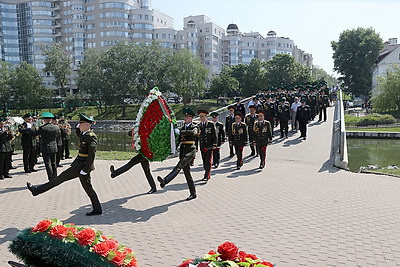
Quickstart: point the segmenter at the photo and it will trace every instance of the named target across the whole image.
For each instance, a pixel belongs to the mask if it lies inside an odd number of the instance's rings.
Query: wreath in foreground
[[[57,219],[46,219],[39,222],[35,227],[26,229],[20,232],[10,245],[8,249],[28,266],[47,267],[66,267],[70,266],[95,267],[107,267],[111,266],[132,267],[137,267],[137,259],[135,258],[131,249],[119,243],[113,238],[104,236],[102,232],[94,230],[93,228],[77,226],[71,223],[67,224],[63,224]]]
[[[217,252],[211,250],[201,258],[189,259],[182,262],[178,267],[264,267],[266,266],[271,267],[276,266],[270,262],[264,261],[253,254],[249,254],[243,251],[239,251],[239,248],[234,244],[230,242],[225,242],[218,246]]]

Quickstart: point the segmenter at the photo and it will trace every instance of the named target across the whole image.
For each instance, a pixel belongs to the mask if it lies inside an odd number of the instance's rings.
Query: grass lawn
[[[348,128],[345,130],[350,131],[358,131],[375,132],[400,132],[400,127],[377,127],[373,128]]]
[[[137,154],[136,152],[130,151],[97,151],[96,154],[96,159],[107,160],[118,160],[125,161],[129,160]],[[77,151],[71,151],[71,157],[76,157],[77,155]]]

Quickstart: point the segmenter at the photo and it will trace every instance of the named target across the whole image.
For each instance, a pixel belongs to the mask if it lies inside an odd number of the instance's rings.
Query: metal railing
[[[333,126],[332,143],[332,149],[334,160],[334,166],[344,169],[348,170],[348,161],[347,146],[346,133],[345,126],[344,111],[342,96],[342,92],[340,89],[339,93],[339,97],[337,101],[335,106]]]

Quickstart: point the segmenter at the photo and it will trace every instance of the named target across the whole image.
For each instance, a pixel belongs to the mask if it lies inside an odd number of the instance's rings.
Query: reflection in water
[[[347,138],[349,164],[348,166],[351,171],[358,171],[361,166],[374,165],[381,167],[386,167],[392,165],[400,166],[400,140],[396,139],[373,139],[351,138]]]

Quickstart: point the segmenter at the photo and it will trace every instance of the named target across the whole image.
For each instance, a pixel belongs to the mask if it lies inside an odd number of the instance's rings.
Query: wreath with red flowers
[[[63,224],[59,219],[46,219],[39,222],[35,227],[26,229],[20,232],[12,241],[8,249],[28,266],[46,267],[48,266],[57,267],[78,266],[87,267],[91,266],[106,267],[114,266],[127,267],[138,267],[137,261],[131,249],[119,243],[111,237],[104,236],[102,232],[92,229],[94,228],[77,226],[71,223]]]
[[[191,259],[184,260],[178,267],[210,267],[214,266],[233,267],[264,267],[266,266],[271,267],[275,267],[275,265],[267,261],[262,260],[253,254],[249,254],[243,251],[240,251],[238,247],[234,244],[230,242],[224,242],[217,247],[217,252],[212,250],[210,251],[202,257]]]

